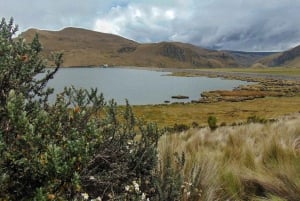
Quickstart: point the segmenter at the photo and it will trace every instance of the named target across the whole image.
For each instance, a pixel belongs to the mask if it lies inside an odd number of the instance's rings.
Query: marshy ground
[[[156,69],[154,70],[172,71],[174,76],[199,76],[222,77],[225,79],[237,79],[255,82],[255,84],[246,86],[242,86],[232,91],[212,91],[203,93],[201,103],[175,104],[150,105],[142,106],[133,106],[133,109],[137,116],[141,117],[150,122],[156,122],[161,126],[172,126],[175,124],[185,124],[190,126],[195,123],[199,125],[206,125],[208,116],[213,116],[217,117],[218,123],[230,124],[247,121],[248,117],[255,116],[266,119],[274,119],[287,114],[300,112],[300,68],[276,68],[258,69],[249,68],[245,69],[187,69]]]

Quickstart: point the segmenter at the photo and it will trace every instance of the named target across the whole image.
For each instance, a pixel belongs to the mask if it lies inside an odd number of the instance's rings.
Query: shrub
[[[265,123],[268,121],[266,119],[259,117],[255,115],[251,116],[250,115],[247,119],[247,123]]]
[[[188,125],[184,124],[174,124],[173,131],[174,132],[182,132],[188,130],[190,127]]]
[[[183,181],[183,170],[185,162],[185,155],[183,151],[180,157],[176,151],[173,155],[171,152],[172,151],[168,149],[166,153],[164,153],[163,160],[160,162],[158,172],[157,188],[159,193],[157,197],[156,196],[156,200],[181,200],[183,192],[182,193]]]
[[[222,127],[226,126],[226,122],[222,122],[220,125],[220,127]]]
[[[215,130],[217,127],[217,118],[214,116],[209,116],[208,119],[208,124],[211,130]]]
[[[199,124],[196,122],[192,122],[192,126],[191,124],[192,128],[199,128]]]
[[[139,122],[134,116],[129,105],[123,111],[119,111],[114,101],[107,104],[102,95],[98,93],[96,89],[87,90],[71,88],[66,88],[56,99],[53,104],[48,104],[48,97],[54,90],[46,87],[47,82],[52,78],[59,68],[62,62],[62,54],[58,53],[53,56],[55,68],[47,71],[45,62],[40,55],[42,48],[37,35],[29,45],[22,38],[12,39],[18,28],[13,23],[13,18],[7,23],[3,18],[0,25],[0,149],[0,200],[81,200],[89,198],[96,198],[120,200],[135,200],[146,197],[148,198],[155,197],[158,193],[152,181],[156,179],[154,172],[157,163],[156,158],[156,148],[160,132],[155,125]],[[129,190],[131,186],[135,187],[133,191]]]

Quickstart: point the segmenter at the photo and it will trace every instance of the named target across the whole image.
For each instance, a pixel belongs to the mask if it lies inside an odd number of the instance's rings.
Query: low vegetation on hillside
[[[64,54],[64,66],[68,67],[77,66],[99,66],[107,64],[109,66],[124,66],[167,67],[172,68],[176,67],[187,68],[200,68],[209,67],[207,68],[237,67],[238,64],[229,53],[222,51],[210,50],[202,48],[189,44],[174,42],[148,43],[144,44],[129,40],[116,35],[101,33],[89,30],[74,28],[66,28],[60,31],[48,31],[32,29],[22,33],[21,36],[29,41],[33,39],[36,33],[38,33],[40,38],[41,43],[44,47],[42,54],[47,57],[53,51],[62,51]]]

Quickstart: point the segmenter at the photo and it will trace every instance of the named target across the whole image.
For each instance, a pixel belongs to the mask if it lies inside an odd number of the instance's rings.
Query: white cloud
[[[173,10],[167,10],[165,13],[165,15],[166,19],[171,20],[175,19],[175,14]]]
[[[104,15],[95,20],[94,30],[99,31],[107,32],[115,34],[119,34],[125,37],[136,40],[139,42],[155,42],[158,40],[168,40],[168,36],[172,30],[171,21],[176,18],[175,11],[172,9],[164,9],[154,6],[149,7],[137,4],[129,4],[125,7],[113,7]]]
[[[151,16],[154,18],[156,18],[160,16],[160,12],[161,12],[159,8],[155,7],[152,7],[151,10]]]
[[[93,29],[97,31],[106,33],[119,34],[120,30],[120,27],[119,29],[118,25],[112,23],[106,20],[101,19],[97,19],[96,21]]]

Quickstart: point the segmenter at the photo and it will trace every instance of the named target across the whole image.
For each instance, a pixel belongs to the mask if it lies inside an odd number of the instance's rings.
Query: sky
[[[201,47],[222,50],[253,51],[282,51],[300,45],[300,0],[186,0],[60,0],[56,1],[52,0],[0,0],[0,16],[8,19],[12,16],[16,24],[18,24],[20,32],[33,28],[48,30],[60,30],[66,27],[77,27],[102,32],[115,34],[142,43],[149,43],[165,41],[174,41],[194,44]]]

